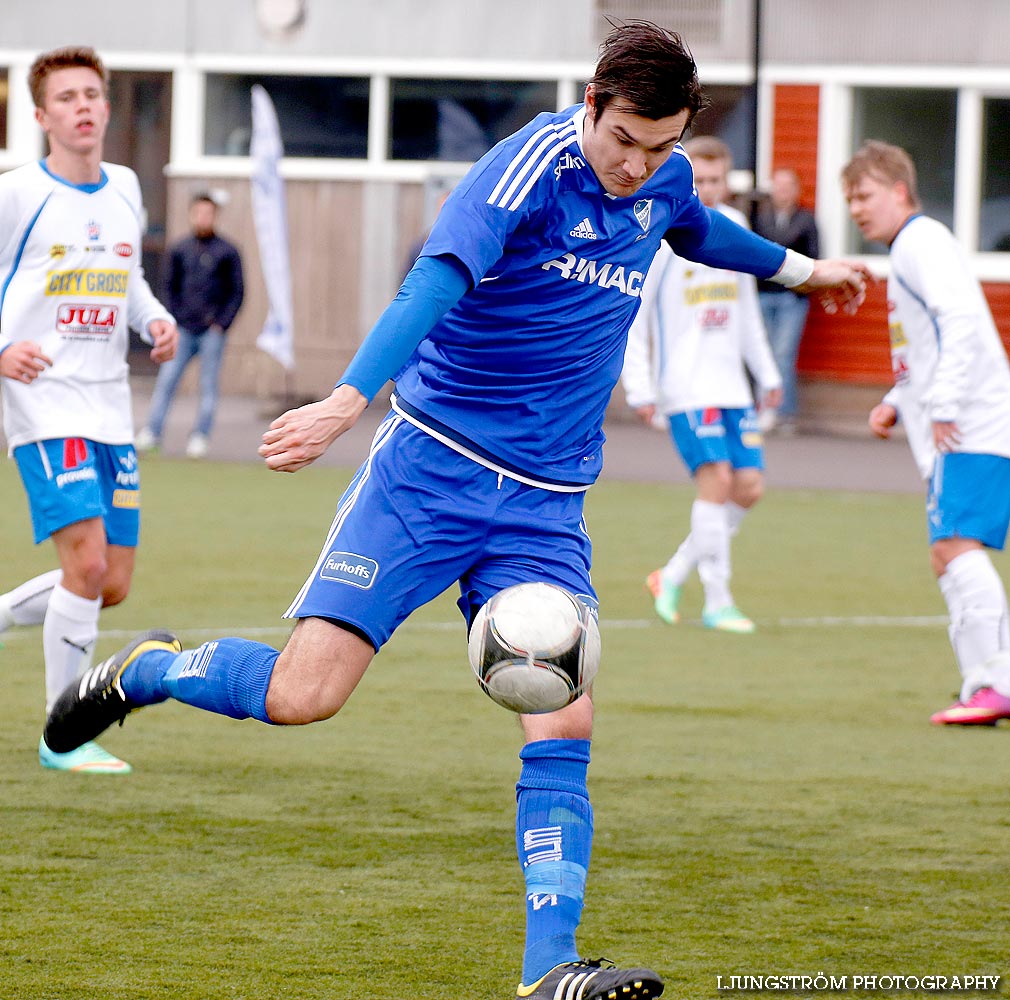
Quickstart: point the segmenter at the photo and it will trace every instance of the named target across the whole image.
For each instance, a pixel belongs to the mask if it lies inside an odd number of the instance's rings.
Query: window
[[[717,137],[727,144],[732,152],[734,169],[754,171],[754,120],[751,87],[734,85],[707,85],[703,87],[708,104],[693,120],[687,137],[709,135]]]
[[[1010,150],[1010,98],[991,98],[983,101],[983,128],[981,158],[981,200],[979,226],[979,250],[1010,252],[1010,174],[1006,167]]]
[[[557,86],[555,82],[490,80],[396,79],[391,82],[391,109],[390,154],[393,159],[410,160],[475,161],[496,143],[519,129],[538,113],[557,110]]]
[[[924,212],[953,228],[953,212],[956,116],[957,94],[955,90],[920,89],[864,88],[854,90],[854,117],[853,140],[855,150],[867,139],[881,140],[905,148],[916,165],[919,193]],[[848,246],[854,252],[880,252],[880,245],[867,243],[850,222]]]
[[[369,79],[361,77],[327,77],[239,74],[210,74],[206,80],[205,152],[210,155],[248,155],[251,134],[251,103],[250,90],[253,84],[260,83],[270,96],[276,109],[286,156],[366,159],[367,153]]]

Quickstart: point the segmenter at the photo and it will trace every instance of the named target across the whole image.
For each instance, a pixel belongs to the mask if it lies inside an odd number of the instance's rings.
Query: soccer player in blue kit
[[[329,718],[343,706],[375,655],[406,616],[458,581],[465,622],[499,589],[524,581],[554,582],[596,607],[590,575],[591,543],[582,518],[584,494],[601,472],[604,410],[621,371],[627,331],[638,307],[642,282],[662,238],[690,259],[753,273],[830,296],[833,306],[857,307],[864,292],[864,272],[845,261],[810,261],[765,241],[703,206],[693,189],[691,164],[677,144],[703,100],[693,58],[678,36],[643,21],[616,27],[604,44],[583,105],[540,116],[483,156],[449,197],[419,258],[329,397],[279,416],[264,434],[260,452],[271,470],[294,472],[310,463],[355,422],[388,379],[396,377],[392,409],[341,500],[315,566],[285,615],[298,620],[283,652],[254,641],[227,637],[185,652],[170,631],[147,632],[66,690],[48,718],[44,739],[55,750],[69,749],[140,707],[172,698],[223,715],[295,726]],[[516,842],[526,884],[526,940],[519,997],[646,998],[662,993],[662,978],[647,968],[624,969],[581,959],[576,943],[594,827],[586,780],[594,706],[589,693],[558,712],[520,717],[525,740],[517,792]]]

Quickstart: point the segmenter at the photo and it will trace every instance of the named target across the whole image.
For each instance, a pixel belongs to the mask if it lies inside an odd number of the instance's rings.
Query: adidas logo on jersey
[[[571,236],[584,239],[596,240],[597,236],[587,216],[577,226],[570,231]]]

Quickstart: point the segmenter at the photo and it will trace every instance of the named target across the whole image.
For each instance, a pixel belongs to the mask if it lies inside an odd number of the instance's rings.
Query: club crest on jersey
[[[577,156],[573,156],[570,152],[566,152],[559,159],[554,169],[554,173],[556,180],[560,180],[562,171],[569,169],[581,169],[585,164],[583,160]]]
[[[100,238],[101,232],[101,228],[98,222],[92,219],[87,222],[86,227],[86,233],[88,241],[96,241]]]
[[[651,217],[651,212],[653,201],[652,199],[643,199],[636,202],[633,209],[635,216],[643,229],[647,232],[649,228]]]

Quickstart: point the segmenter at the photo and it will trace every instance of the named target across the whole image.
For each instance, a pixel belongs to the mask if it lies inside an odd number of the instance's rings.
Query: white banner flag
[[[293,338],[293,316],[285,189],[278,169],[283,150],[277,117],[272,101],[263,87],[257,84],[251,88],[252,106],[252,131],[250,147],[253,169],[251,181],[251,202],[269,308],[264,327],[257,339],[256,346],[273,357],[288,370],[294,369]]]

